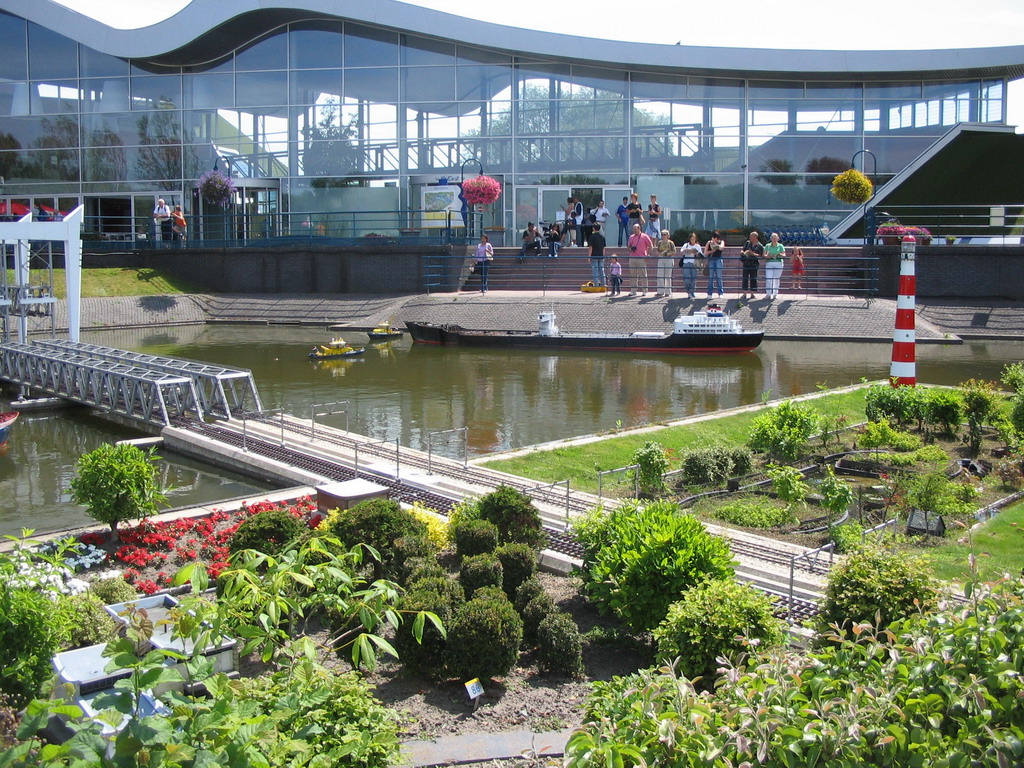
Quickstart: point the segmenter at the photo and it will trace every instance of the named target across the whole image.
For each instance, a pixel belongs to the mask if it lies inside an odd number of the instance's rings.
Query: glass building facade
[[[610,66],[446,40],[411,31],[334,17],[249,25],[255,32],[218,37],[196,29],[196,44],[168,54],[137,58],[104,53],[39,24],[0,12],[0,196],[9,215],[25,208],[65,210],[85,202],[87,217],[130,220],[147,221],[157,196],[195,212],[197,178],[213,168],[232,173],[238,188],[236,205],[248,211],[281,214],[343,210],[383,211],[421,208],[422,189],[483,170],[504,184],[504,193],[485,223],[519,230],[529,221],[550,220],[569,194],[591,201],[604,198],[613,210],[625,193],[657,194],[675,228],[782,223],[830,225],[850,211],[829,197],[830,180],[864,149],[858,164],[880,184],[900,172],[956,123],[1005,123],[1006,74],[993,67],[989,77],[942,74],[824,76],[812,71],[789,80],[722,68],[711,74],[676,67]]]

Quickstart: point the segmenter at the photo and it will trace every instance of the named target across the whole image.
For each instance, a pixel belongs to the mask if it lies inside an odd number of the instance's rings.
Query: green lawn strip
[[[670,452],[670,469],[679,469],[680,455],[687,450],[707,446],[739,446],[747,443],[752,422],[764,408],[717,418],[664,427],[656,430],[612,435],[590,442],[534,451],[511,457],[480,462],[481,466],[544,482],[558,482],[568,479],[575,490],[597,492],[597,471],[627,466],[636,450],[650,440],[657,442]],[[854,391],[829,394],[807,401],[820,413],[840,413],[846,415],[851,423],[864,421],[864,387]]]
[[[1007,508],[972,532],[971,537],[980,577],[985,581],[994,581],[1007,572],[1012,576],[1019,575],[1024,564],[1024,501]],[[966,531],[953,528],[947,533],[948,543],[933,547],[922,548],[917,551],[927,557],[937,578],[947,581],[967,581],[970,577],[968,559],[971,552],[971,546]]]
[[[156,269],[142,268],[90,268],[82,270],[82,294],[83,298],[175,294],[200,292],[193,286],[180,279]],[[62,299],[66,298],[65,269],[55,269],[53,275],[55,297]],[[40,270],[33,270],[31,278],[34,283],[47,280],[46,275],[40,275]],[[8,270],[8,281],[13,281],[13,270]]]

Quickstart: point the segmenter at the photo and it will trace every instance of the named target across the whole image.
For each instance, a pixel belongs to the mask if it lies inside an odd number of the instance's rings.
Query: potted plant
[[[217,170],[211,170],[200,177],[198,184],[201,197],[206,203],[223,208],[227,207],[232,201],[235,189],[232,178],[221,173]]]
[[[914,226],[905,226],[895,219],[891,219],[877,228],[876,234],[884,245],[899,245],[904,237],[908,235],[914,236],[921,245],[931,245],[932,234],[927,228]]]

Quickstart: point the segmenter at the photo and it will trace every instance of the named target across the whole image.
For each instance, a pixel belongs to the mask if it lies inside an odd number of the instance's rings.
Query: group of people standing
[[[153,212],[153,217],[156,239],[167,241],[184,241],[187,237],[187,223],[181,205],[176,205],[172,208],[166,204],[164,199],[159,198]]]

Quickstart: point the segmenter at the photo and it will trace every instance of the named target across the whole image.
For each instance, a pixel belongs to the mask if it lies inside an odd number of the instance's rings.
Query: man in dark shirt
[[[632,229],[633,225],[640,225],[642,232],[645,223],[642,206],[639,202],[637,193],[631,193],[630,201],[626,207],[629,220],[630,232],[632,233]]]
[[[522,243],[520,253],[518,259],[520,263],[525,262],[525,258],[528,252],[538,256],[542,249],[542,237],[535,224],[529,221],[527,229],[522,233]]]
[[[594,223],[590,238],[588,242],[590,249],[590,258],[592,270],[592,280],[594,285],[599,286],[605,286],[604,259],[604,250],[606,245],[606,241],[599,223]]]
[[[747,298],[748,288],[750,300],[754,298],[754,294],[757,290],[757,274],[760,258],[764,257],[764,247],[759,241],[759,236],[756,231],[750,233],[748,241],[744,244],[741,255],[742,273],[742,282],[743,298]]]
[[[630,198],[624,196],[620,205],[616,211],[616,216],[619,225],[618,246],[622,247],[630,232],[630,224],[627,206]]]

